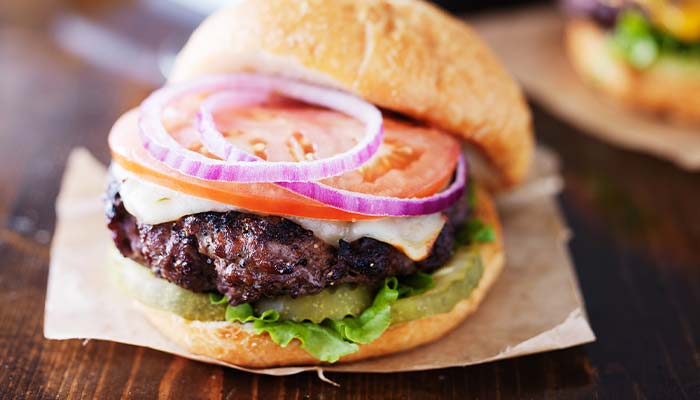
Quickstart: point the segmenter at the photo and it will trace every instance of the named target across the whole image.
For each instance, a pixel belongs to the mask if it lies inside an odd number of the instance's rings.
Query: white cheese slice
[[[390,244],[404,252],[410,258],[415,261],[420,261],[428,256],[446,221],[446,217],[439,213],[422,216],[408,217],[392,217],[373,220],[367,220],[352,222],[331,221],[294,217],[286,217],[307,229],[313,231],[315,235],[330,244],[337,246],[339,239],[350,242],[363,237],[367,237]]]
[[[144,180],[113,164],[111,168],[112,173],[121,183],[119,190],[125,209],[141,223],[153,225],[176,220],[184,216],[201,212],[212,211],[218,212],[239,211],[236,207],[226,204],[185,194]]]
[[[297,217],[286,217],[312,232],[319,238],[332,245],[337,247],[340,240],[350,242],[363,237],[368,237],[390,244],[404,252],[408,257],[415,261],[420,261],[428,256],[446,221],[446,217],[439,213],[421,216],[409,217],[392,217],[351,222],[323,220]],[[219,212],[233,211],[250,212],[230,205],[182,193],[144,180],[118,166],[113,164],[112,169],[113,176],[121,182],[120,193],[125,209],[141,223],[148,224],[156,224],[174,221],[186,215],[212,211]]]

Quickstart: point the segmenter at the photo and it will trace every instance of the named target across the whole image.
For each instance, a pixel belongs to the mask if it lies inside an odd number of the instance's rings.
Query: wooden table
[[[143,98],[153,87],[98,68],[64,51],[56,44],[55,18],[77,9],[95,20],[152,32],[151,38],[166,37],[181,28],[135,12],[133,5],[99,5],[88,1],[69,7],[61,2],[21,1],[0,4],[0,283],[0,398],[148,398],[158,396],[169,398],[432,398],[553,398],[700,398],[700,208],[700,174],[687,173],[656,159],[615,149],[592,139],[534,106],[535,123],[540,140],[556,149],[562,157],[566,188],[559,200],[574,234],[571,249],[597,342],[582,347],[471,367],[401,374],[328,374],[341,385],[340,389],[319,381],[314,373],[279,378],[255,375],[194,362],[148,349],[97,341],[46,341],[41,334],[51,232],[54,225],[54,201],[65,161],[71,147],[85,146],[107,163],[106,133],[117,116]],[[130,65],[136,60],[125,59],[123,64]],[[144,74],[144,82],[155,75]]]

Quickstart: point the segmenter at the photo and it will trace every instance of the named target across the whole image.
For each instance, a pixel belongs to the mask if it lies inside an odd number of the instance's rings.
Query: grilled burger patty
[[[316,237],[312,232],[289,220],[278,216],[262,216],[238,212],[208,212],[189,215],[175,221],[155,225],[141,224],[125,209],[119,193],[119,183],[115,179],[109,185],[106,201],[106,215],[115,245],[122,255],[151,268],[156,275],[187,289],[197,292],[217,291],[224,294],[232,305],[255,301],[263,297],[274,297],[284,295],[298,296],[317,293],[328,287],[345,283],[354,283],[378,286],[386,277],[409,275],[418,271],[430,272],[444,264],[452,255],[456,227],[465,222],[467,211],[466,201],[460,201],[447,212],[448,220],[436,241],[429,256],[423,261],[415,262],[391,245],[366,237],[350,242],[341,240],[337,248]]]

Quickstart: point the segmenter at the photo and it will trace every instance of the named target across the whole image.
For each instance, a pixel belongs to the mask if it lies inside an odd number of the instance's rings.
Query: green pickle
[[[371,305],[374,293],[368,286],[360,285],[342,285],[334,288],[327,289],[317,294],[293,298],[286,296],[270,299],[264,299],[254,303],[254,309],[257,315],[267,310],[275,310],[279,312],[281,319],[299,322],[308,321],[319,323],[325,319],[340,320],[347,316],[356,316]]]
[[[224,315],[226,308],[226,304],[212,304],[207,293],[196,293],[182,288],[164,279],[157,278],[150,270],[130,260],[125,260],[126,262],[113,263],[112,272],[117,285],[121,289],[128,295],[146,306],[171,312],[190,320],[213,321],[224,320]],[[118,253],[113,257],[122,257]]]
[[[208,294],[189,291],[163,279],[155,277],[150,270],[130,260],[124,260],[117,265],[113,265],[112,273],[117,284],[126,294],[143,304],[150,307],[171,312],[190,320],[211,321],[225,321],[226,304],[212,304]],[[341,319],[347,316],[356,316],[372,304],[373,292],[368,286],[342,285],[335,288],[325,290],[317,294],[304,296],[294,299],[289,296],[262,300],[252,305],[258,315],[266,310],[273,309],[279,311],[281,319],[300,321],[308,320],[319,324],[324,318]],[[114,257],[122,258],[115,250]]]
[[[468,296],[477,285],[483,273],[483,268],[479,254],[468,246],[458,249],[452,259],[444,266],[433,273],[433,287],[426,292],[397,300],[391,307],[391,324],[409,321],[449,311],[459,302]],[[190,320],[211,321],[225,321],[226,304],[212,304],[208,294],[189,291],[165,280],[155,277],[150,270],[130,260],[112,266],[112,274],[119,287],[131,297],[147,306],[171,312]],[[316,294],[292,298],[288,296],[261,300],[253,304],[256,315],[268,310],[277,310],[280,314],[281,320],[321,322],[325,319],[340,320],[348,316],[356,316],[371,305],[375,293],[370,287],[361,285],[341,285]],[[118,253],[114,257],[122,257]]]
[[[458,303],[469,296],[472,291],[478,284],[483,273],[483,267],[479,253],[468,247],[458,248],[452,259],[445,265],[432,274],[434,285],[431,289],[421,294],[400,299],[391,306],[391,317],[392,324],[409,321],[441,313],[449,312]]]

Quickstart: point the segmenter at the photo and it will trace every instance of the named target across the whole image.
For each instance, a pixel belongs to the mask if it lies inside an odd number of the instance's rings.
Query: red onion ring
[[[456,178],[446,190],[431,196],[423,198],[402,198],[372,195],[339,189],[317,182],[277,182],[277,184],[289,190],[344,211],[375,216],[409,216],[424,215],[442,211],[458,201],[462,195],[466,184],[467,168],[463,155],[460,154],[456,170]],[[247,99],[239,93],[224,92],[211,96],[202,103],[197,118],[197,125],[202,137],[202,143],[208,151],[225,160],[244,160],[250,162],[260,162],[264,160],[241,149],[230,143],[216,127],[213,114],[218,108],[244,106]]]
[[[459,200],[463,194],[466,183],[467,166],[463,156],[460,153],[456,171],[456,178],[446,190],[428,197],[420,198],[402,198],[371,195],[338,189],[316,182],[289,182],[279,183],[279,185],[300,194],[319,201],[332,207],[345,211],[374,216],[399,217],[425,215],[443,211]]]
[[[244,183],[265,182],[294,182],[318,180],[338,175],[357,168],[373,156],[381,144],[383,137],[381,112],[373,105],[355,96],[335,90],[281,78],[248,73],[228,75],[211,76],[186,83],[162,88],[154,92],[142,103],[139,124],[143,145],[154,158],[187,175],[203,179]],[[236,158],[223,161],[211,159],[193,151],[184,148],[168,134],[161,120],[162,113],[170,103],[189,95],[221,91],[230,90],[245,93],[240,101],[260,102],[272,92],[344,113],[363,122],[366,126],[365,135],[359,143],[349,150],[324,159],[298,162],[251,162]]]

